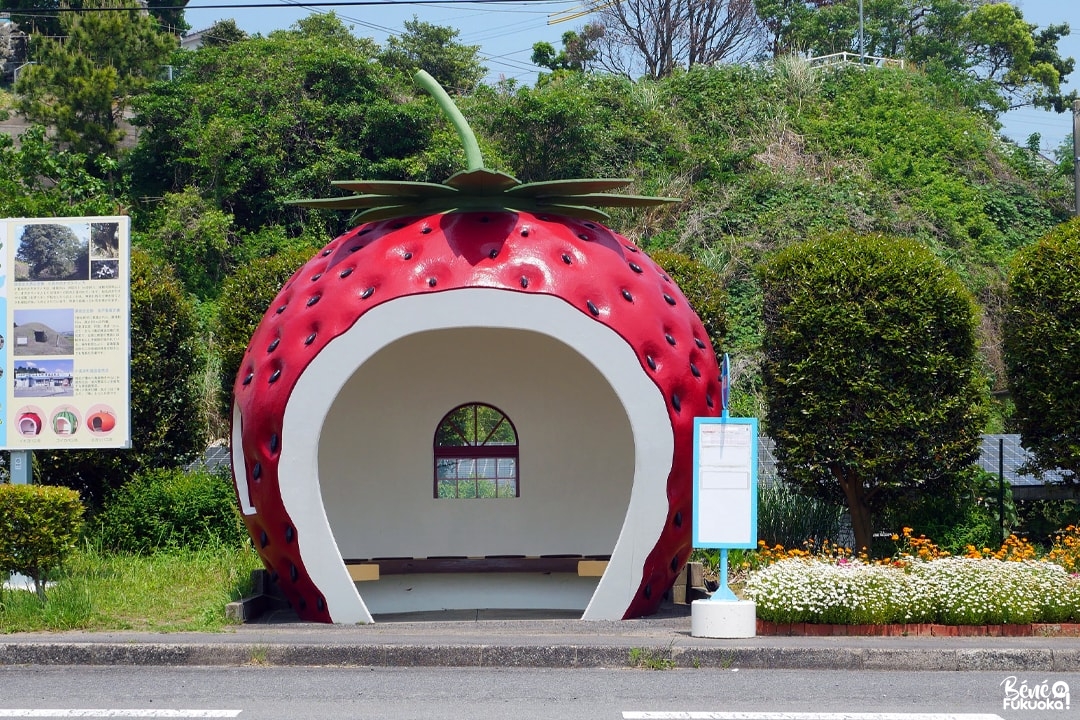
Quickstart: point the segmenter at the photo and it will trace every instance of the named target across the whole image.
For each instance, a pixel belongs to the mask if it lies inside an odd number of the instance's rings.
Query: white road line
[[[625,720],[1003,720],[1000,716],[993,714],[928,713],[795,713],[773,712],[647,712],[624,711],[622,715]]]
[[[234,718],[240,716],[241,710],[185,709],[23,709],[0,709],[0,718]]]

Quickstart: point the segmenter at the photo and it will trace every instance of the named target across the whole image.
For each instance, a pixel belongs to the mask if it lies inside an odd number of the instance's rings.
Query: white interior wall
[[[635,469],[633,434],[623,406],[603,376],[577,352],[552,338],[530,331],[493,328],[462,328],[428,331],[406,336],[382,348],[356,370],[334,401],[323,426],[318,455],[319,477],[327,519],[344,558],[565,554],[611,554],[626,516]],[[454,406],[479,401],[499,408],[514,422],[520,441],[520,498],[467,500],[433,498],[433,440],[436,425]]]

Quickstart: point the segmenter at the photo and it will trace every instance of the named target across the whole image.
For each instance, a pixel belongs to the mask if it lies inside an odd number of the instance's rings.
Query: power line
[[[506,4],[510,5],[526,3],[538,4],[569,3],[575,0],[384,0],[337,0],[339,1],[312,3],[285,3],[273,2],[199,5],[195,6],[157,6],[149,5],[145,7],[106,7],[84,8],[59,7],[55,8],[22,8],[8,10],[12,15],[49,15],[65,12],[128,12],[142,10],[152,11],[181,10],[185,11],[217,9],[274,8],[294,9],[298,8],[347,7],[401,5],[447,5],[470,4]]]

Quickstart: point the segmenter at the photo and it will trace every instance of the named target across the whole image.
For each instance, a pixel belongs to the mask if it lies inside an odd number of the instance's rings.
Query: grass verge
[[[142,555],[104,553],[92,547],[84,547],[77,551],[49,586],[45,603],[39,602],[32,592],[7,589],[0,594],[0,633],[36,631],[88,630],[201,631],[219,631],[228,625],[225,615],[226,604],[250,592],[250,571],[262,566],[257,556],[250,548],[213,548],[189,551],[179,550]]]

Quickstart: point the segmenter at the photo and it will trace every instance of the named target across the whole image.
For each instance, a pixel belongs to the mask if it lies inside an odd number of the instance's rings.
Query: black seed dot
[[[524,237],[528,236],[530,232],[529,228],[525,227],[522,227],[520,231],[520,235]]]
[[[682,515],[680,510],[674,516],[673,520],[673,524],[677,527],[681,527],[682,523]]]
[[[403,259],[408,260],[410,260],[413,256],[411,252],[405,252],[403,256]]]
[[[287,308],[287,305],[283,305],[278,308],[277,307],[276,313],[279,314],[283,313]]]
[[[671,399],[672,405],[676,412],[681,412],[681,399],[677,394],[673,394]]]
[[[697,345],[699,349],[704,349],[706,348],[706,344],[699,338],[694,337],[694,341],[696,345]]]
[[[595,229],[597,226],[595,224],[588,222],[584,222],[585,227],[592,229]]]
[[[299,600],[299,609],[303,610],[306,609],[307,604],[305,599],[302,596]]]
[[[671,281],[670,277],[666,274],[662,274],[661,276],[664,281],[670,283]]]
[[[315,295],[308,299],[305,306],[310,307],[318,303],[321,298],[321,295]]]
[[[275,571],[272,571],[270,574],[271,583],[272,582],[276,584],[281,576]]]
[[[401,222],[396,222],[390,225],[390,228],[396,230],[405,227],[405,224]]]
[[[373,293],[375,288],[373,286],[365,289],[360,295],[361,299],[366,299],[370,297]]]
[[[331,254],[332,250],[333,249],[328,248],[322,252],[322,256],[327,256]]]
[[[245,378],[242,383],[244,386],[249,385],[253,379],[254,375],[254,373],[249,373]]]
[[[586,241],[590,241],[592,239],[587,234],[581,233],[579,234],[578,235],[579,239]]]
[[[587,301],[587,306],[590,313],[594,316],[598,316],[600,313],[599,309],[590,301]]]
[[[366,227],[359,232],[358,235],[363,235],[367,234],[371,232],[373,228],[371,227]]]
[[[623,289],[621,292],[624,299],[629,302],[633,302],[633,297],[631,293],[627,289]]]
[[[267,352],[270,353],[277,349],[280,343],[280,338],[275,338],[270,344],[267,348]]]
[[[572,264],[572,260],[570,256],[566,253],[562,254],[561,258],[564,263],[568,265]]]
[[[313,282],[314,282],[318,280],[322,277],[322,273],[318,273],[314,275],[309,279]]]
[[[279,379],[281,374],[281,370],[277,368],[270,377],[268,381],[270,383],[275,383]]]
[[[280,446],[280,440],[278,434],[272,434],[269,443],[270,452],[273,454],[276,454]]]
[[[652,591],[651,590],[651,585],[646,585],[644,589],[644,597],[648,600],[651,596]]]
[[[639,252],[637,248],[633,246],[628,244],[624,244],[624,247],[630,251],[635,253]]]
[[[286,528],[285,535],[286,542],[291,544],[295,539],[295,529],[291,526]]]
[[[651,370],[656,370],[657,366],[652,356],[646,356],[646,360],[648,365]]]
[[[674,346],[676,345],[676,341],[674,337],[670,334],[665,334],[665,339],[670,345]]]
[[[641,267],[636,264],[632,262],[630,264],[629,262],[629,267],[636,273],[642,273],[642,271]]]
[[[350,275],[354,272],[354,268],[346,268],[339,273],[339,278],[344,279]]]
[[[261,479],[262,469],[260,463],[256,462],[252,469],[252,478],[257,481]]]
[[[522,288],[527,288],[529,283],[528,277],[522,276],[520,280],[520,284]]]
[[[676,572],[679,565],[679,558],[676,554],[672,559],[670,563],[670,569],[672,573]]]
[[[320,612],[324,611],[326,606],[324,598],[320,597],[317,600],[317,608]]]
[[[497,258],[498,254],[498,250],[496,249],[492,249],[489,253],[489,259],[493,259]]]
[[[480,218],[480,222],[483,223],[487,223],[491,220],[488,216],[484,216]]]
[[[433,277],[430,277],[427,282],[430,287],[435,287],[437,284],[437,279]]]
[[[709,408],[713,408],[714,406],[714,402],[712,397],[711,394],[706,394],[706,403]]]
[[[364,245],[355,245],[351,247],[350,247],[349,251],[350,253],[354,253],[362,249]]]
[[[700,371],[694,363],[690,363],[690,368],[692,375],[696,378],[702,377]]]
[[[265,548],[269,543],[269,538],[265,530],[260,533],[259,543],[261,548]]]
[[[421,229],[421,233],[427,235],[425,234],[429,234],[432,232],[432,228],[428,226],[423,226]]]
[[[674,298],[673,298],[669,295],[665,293],[666,294],[663,294],[664,299],[668,304],[673,306],[676,305],[676,302]]]
[[[307,346],[311,345],[315,340],[318,334],[313,332],[306,338],[304,343],[306,347]]]

